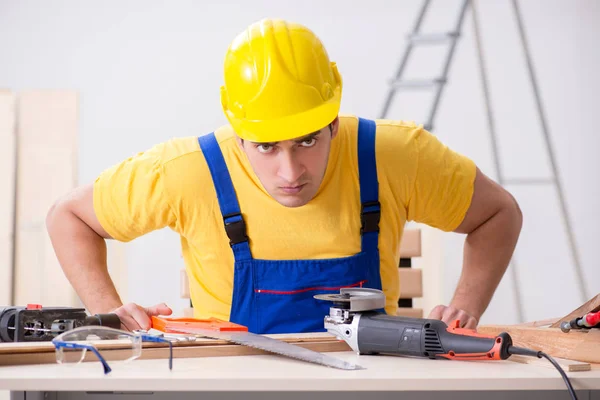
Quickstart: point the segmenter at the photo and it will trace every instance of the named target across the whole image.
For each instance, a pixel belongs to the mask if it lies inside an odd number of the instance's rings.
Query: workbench
[[[167,359],[139,359],[131,362],[109,361],[112,372],[105,376],[99,362],[64,365],[54,364],[7,366],[0,367],[0,390],[10,390],[14,400],[70,400],[75,399],[106,400],[150,398],[154,400],[215,399],[277,399],[290,400],[303,398],[332,400],[370,399],[480,399],[492,400],[508,398],[512,400],[529,398],[548,399],[569,399],[567,389],[557,370],[539,365],[522,364],[511,361],[457,361],[408,358],[393,356],[367,356],[348,351],[326,353],[363,366],[363,370],[340,370],[274,355],[228,356],[189,358],[175,358],[170,372]],[[580,399],[600,400],[600,369],[595,368],[589,371],[568,372]]]

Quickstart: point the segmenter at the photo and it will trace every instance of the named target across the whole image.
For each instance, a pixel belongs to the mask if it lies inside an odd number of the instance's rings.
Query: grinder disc
[[[337,293],[339,294],[325,294],[315,295],[314,298],[319,300],[323,300],[337,302],[348,302],[348,304],[351,300],[351,296],[347,294],[341,294]]]
[[[333,302],[332,306],[333,308],[346,309],[344,310],[350,309],[351,305],[351,298],[350,294],[346,293],[347,294],[336,293],[338,294],[323,294],[312,296],[318,300],[323,300]]]
[[[369,288],[363,288],[353,287],[351,288],[342,288],[339,293],[331,293],[314,295],[313,297],[318,300],[323,300],[333,302],[332,308],[339,308],[355,312],[362,311],[377,310],[385,308],[385,294],[380,290]]]

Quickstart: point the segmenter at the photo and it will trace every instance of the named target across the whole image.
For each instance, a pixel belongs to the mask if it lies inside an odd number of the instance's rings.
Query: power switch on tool
[[[421,329],[413,327],[408,327],[403,330],[400,343],[399,344],[399,350],[406,352],[408,354],[420,355],[421,351]]]

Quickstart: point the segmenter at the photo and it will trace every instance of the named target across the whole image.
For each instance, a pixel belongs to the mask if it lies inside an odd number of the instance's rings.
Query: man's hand
[[[441,320],[447,324],[450,325],[453,321],[458,320],[460,321],[460,328],[473,329],[477,328],[478,321],[475,317],[470,315],[466,312],[460,309],[451,306],[437,305],[431,312],[429,316],[430,319],[434,319]]]
[[[134,303],[129,303],[114,310],[113,312],[119,316],[123,329],[131,331],[140,329],[147,330],[151,328],[151,316],[168,315],[172,315],[172,309],[167,306],[166,304],[162,303],[151,307],[145,308]]]

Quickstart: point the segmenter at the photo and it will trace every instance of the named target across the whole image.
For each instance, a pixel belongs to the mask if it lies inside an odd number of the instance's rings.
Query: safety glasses
[[[169,369],[172,369],[172,345],[171,341],[157,336],[140,333],[134,333],[122,330],[107,327],[95,326],[83,326],[63,333],[54,338],[51,342],[55,345],[56,361],[60,364],[76,364],[83,361],[88,351],[92,352],[99,360],[103,366],[105,374],[111,373],[111,369],[105,359],[93,344],[102,341],[103,345],[114,345],[114,348],[122,350],[126,353],[126,362],[134,360],[141,356],[142,348],[142,342],[157,342],[168,343],[170,352],[169,359]]]

